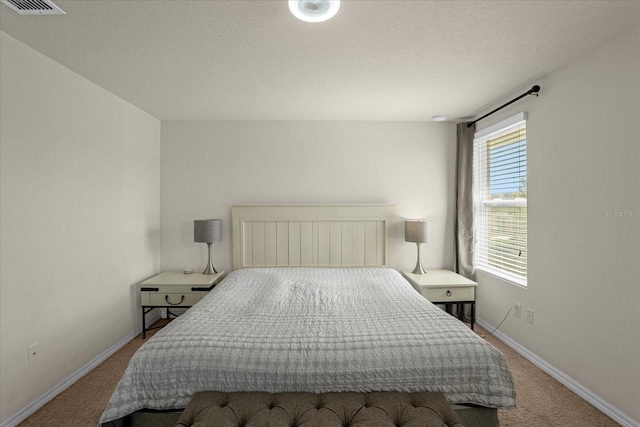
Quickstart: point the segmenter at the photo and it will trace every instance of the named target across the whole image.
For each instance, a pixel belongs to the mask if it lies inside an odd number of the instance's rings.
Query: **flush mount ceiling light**
[[[340,0],[289,0],[289,8],[294,16],[301,20],[308,22],[323,22],[333,17],[338,11],[340,7]]]

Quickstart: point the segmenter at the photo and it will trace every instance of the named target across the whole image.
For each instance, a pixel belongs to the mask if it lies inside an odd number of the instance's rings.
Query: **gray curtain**
[[[473,139],[475,131],[475,124],[470,127],[465,123],[457,123],[457,148],[456,171],[454,227],[455,239],[455,263],[454,268],[456,272],[470,279],[475,281],[474,256],[474,227],[472,181],[473,153]]]

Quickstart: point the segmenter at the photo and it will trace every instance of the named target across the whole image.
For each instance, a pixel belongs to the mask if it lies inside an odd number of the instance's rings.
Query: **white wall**
[[[539,81],[542,88],[539,98],[530,97],[500,114],[480,122],[483,128],[519,111],[528,111],[528,166],[529,276],[527,289],[511,285],[485,274],[478,274],[478,316],[492,325],[498,324],[514,301],[522,303],[522,318],[510,316],[499,330],[533,352],[636,420],[640,419],[640,197],[640,27],[629,33],[565,68]],[[526,308],[534,310],[534,326],[526,323]]]
[[[424,267],[434,268],[451,267],[453,262],[452,236],[453,182],[453,168],[455,157],[455,128],[450,124],[398,122],[256,121],[249,122],[163,122],[161,174],[162,269],[205,268],[206,245],[193,243],[193,219],[223,218],[223,243],[213,245],[215,267],[229,271],[232,265],[231,220],[231,205],[242,203],[396,203],[398,217],[396,247],[396,265],[400,268],[412,269],[415,264],[416,250],[415,244],[404,242],[403,218],[426,218],[433,221],[433,242],[423,246]]]
[[[1,392],[0,419],[6,420],[140,326],[134,284],[159,270],[159,186],[160,122],[5,34],[0,32],[0,105],[1,193],[0,288]],[[39,346],[39,361],[27,365],[27,346],[37,342]]]

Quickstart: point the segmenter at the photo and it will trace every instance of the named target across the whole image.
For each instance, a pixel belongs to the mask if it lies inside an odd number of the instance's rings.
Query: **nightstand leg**
[[[142,335],[142,339],[146,339],[146,331],[148,330],[146,327],[146,315],[154,309],[154,307],[146,308],[148,307],[142,306],[142,330],[143,328]]]
[[[146,325],[145,316],[146,314],[144,306],[142,309],[142,330],[143,328],[142,334],[142,338],[145,339],[146,337]]]
[[[471,302],[471,313],[470,326],[472,330],[474,329],[475,313],[475,302]]]

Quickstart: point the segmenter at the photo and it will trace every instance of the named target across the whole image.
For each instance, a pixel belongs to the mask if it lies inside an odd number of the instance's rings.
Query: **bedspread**
[[[503,355],[467,327],[419,295],[397,271],[383,268],[252,268],[233,271],[202,300],[184,314],[166,326],[141,347],[132,359],[103,413],[100,423],[117,419],[141,409],[174,409],[186,407],[194,393],[204,391],[235,392],[239,391],[284,392],[398,391],[403,392],[436,391],[444,393],[450,403],[467,403],[496,408],[515,407],[515,386]]]

